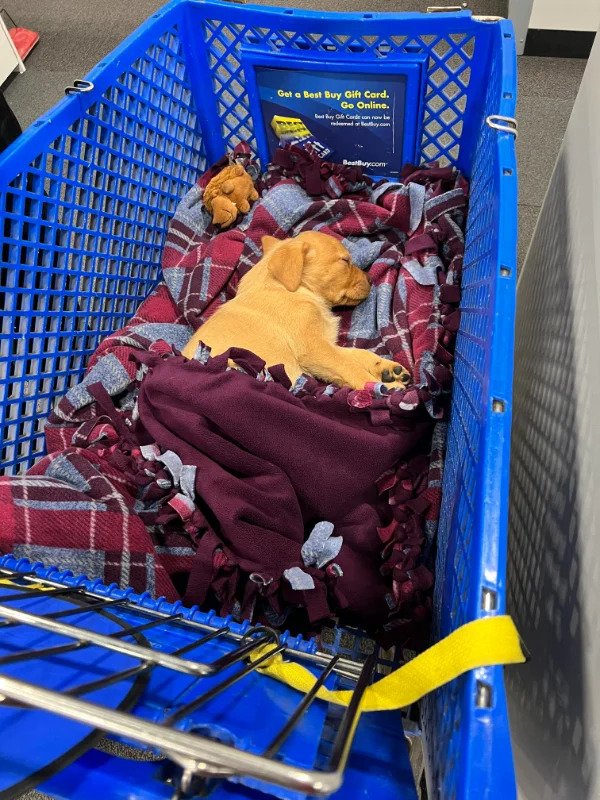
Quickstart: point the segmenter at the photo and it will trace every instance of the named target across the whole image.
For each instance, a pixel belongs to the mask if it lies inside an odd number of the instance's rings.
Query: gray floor
[[[582,59],[561,59],[522,57],[519,61],[519,93],[518,112],[519,134],[517,145],[519,173],[519,262],[522,262],[531,238],[548,183],[585,67],[586,61]]]

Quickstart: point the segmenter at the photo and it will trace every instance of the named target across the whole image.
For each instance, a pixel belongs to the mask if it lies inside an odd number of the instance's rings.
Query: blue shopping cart
[[[0,156],[0,201],[4,210],[0,291],[0,444],[2,468],[8,475],[26,469],[44,450],[43,424],[55,400],[81,379],[87,358],[106,334],[122,326],[159,280],[160,255],[170,215],[199,172],[242,139],[267,160],[273,131],[266,108],[272,72],[320,80],[350,75],[359,88],[362,75],[380,83],[372,103],[380,103],[391,86],[401,86],[396,158],[456,164],[472,181],[451,418],[443,482],[443,505],[439,528],[434,607],[434,638],[440,638],[471,619],[504,612],[516,260],[515,47],[511,23],[465,11],[421,14],[347,14],[271,8],[210,0],[176,0],[156,13],[83,79],[73,81],[65,99],[40,119]],[[212,791],[214,796],[255,798],[275,787],[275,796],[294,797],[333,791],[346,765],[347,783],[367,796],[393,797],[412,781],[403,755],[396,775],[386,775],[367,744],[378,741],[376,714],[356,733],[355,746],[372,765],[362,774],[348,751],[356,716],[328,719],[314,705],[295,724],[343,731],[342,739],[332,735],[326,755],[317,747],[309,764],[298,755],[298,743],[307,741],[280,720],[285,742],[276,758],[266,729],[263,751],[245,758],[241,741],[228,741],[218,725],[199,731],[213,747],[182,760],[179,740],[169,740],[182,773],[175,777],[162,760],[123,762],[106,750],[76,751],[72,730],[50,761],[57,764],[68,751],[70,766],[47,780],[46,789],[57,797],[130,796],[129,779],[143,797],[195,796]],[[419,723],[405,728],[422,737],[428,798],[507,800],[516,795],[502,667],[476,669],[428,697],[422,704]],[[209,665],[225,658],[224,680],[234,654],[270,636],[212,617],[130,596],[98,624],[99,648],[123,627],[157,629],[144,645],[160,652],[165,617],[182,617],[200,627],[207,639]],[[117,590],[6,557],[0,565],[12,593],[39,591],[17,603],[22,613],[35,614],[40,591],[55,591],[49,615],[74,614],[70,603],[124,600]],[[359,632],[332,631],[328,656],[341,659],[323,680],[349,681],[359,698],[361,687],[386,660],[385,653],[369,656]],[[323,668],[326,662],[313,643],[283,638],[281,646]],[[402,722],[380,719],[382,741],[403,747]],[[151,707],[130,693],[112,697],[113,708]],[[43,781],[49,760],[31,760],[30,772]],[[282,686],[272,705],[295,713]],[[210,640],[211,633],[227,628],[227,646]],[[237,755],[228,771],[222,764],[224,747]],[[45,627],[46,637],[66,635],[63,630]],[[321,757],[326,781],[314,775]],[[137,651],[140,665],[156,658]],[[76,586],[81,598],[59,594]],[[114,672],[127,669],[115,654]],[[135,731],[121,731],[122,741],[130,741]],[[282,763],[288,766],[288,780],[282,779]],[[188,628],[177,633],[184,646]],[[213,782],[194,783],[209,773]],[[26,787],[21,775],[11,784]]]

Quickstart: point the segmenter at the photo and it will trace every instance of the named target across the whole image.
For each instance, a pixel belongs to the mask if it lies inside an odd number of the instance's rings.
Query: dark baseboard
[[[588,58],[595,38],[595,33],[591,31],[569,31],[563,30],[529,29],[527,36],[524,54],[534,56],[572,58]]]

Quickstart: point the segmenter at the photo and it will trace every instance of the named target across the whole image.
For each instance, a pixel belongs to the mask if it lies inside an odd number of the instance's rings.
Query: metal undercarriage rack
[[[363,663],[297,646],[299,640],[283,641],[275,630],[264,627],[243,627],[217,619],[205,623],[191,620],[182,612],[166,613],[150,602],[139,605],[126,596],[116,597],[42,577],[37,573],[0,568],[0,720],[4,730],[22,736],[26,709],[38,709],[46,720],[53,719],[55,738],[66,738],[60,760],[53,751],[23,767],[25,774],[14,780],[14,793],[4,795],[10,781],[0,786],[0,796],[13,797],[36,782],[36,774],[50,775],[48,761],[63,768],[82,753],[81,742],[107,733],[123,744],[145,749],[162,764],[172,797],[194,797],[227,778],[282,798],[332,794],[340,788],[357,726],[361,697],[377,671],[377,654],[371,653]],[[310,668],[317,679],[314,689],[304,696],[257,672],[277,652]],[[314,701],[319,686],[354,689],[350,704],[345,708]],[[398,739],[405,746],[399,714],[396,731],[388,740]],[[77,746],[73,746],[73,730],[79,731]],[[256,653],[265,645],[271,645],[268,653]]]

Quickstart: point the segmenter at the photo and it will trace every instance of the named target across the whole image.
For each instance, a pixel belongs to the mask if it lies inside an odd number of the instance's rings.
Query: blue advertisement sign
[[[282,141],[311,140],[325,157],[337,162],[362,166],[367,172],[377,175],[398,176],[404,163],[414,157],[414,130],[405,131],[407,103],[411,73],[410,69],[395,74],[359,73],[323,70],[293,70],[254,64],[256,89],[262,112],[269,158]]]

